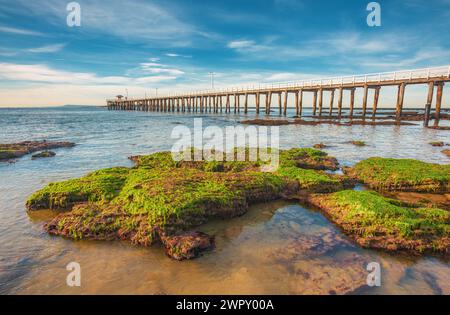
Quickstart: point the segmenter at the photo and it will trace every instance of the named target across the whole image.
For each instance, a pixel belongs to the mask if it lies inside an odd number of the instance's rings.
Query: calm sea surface
[[[81,176],[92,170],[114,166],[131,166],[128,156],[170,149],[174,142],[170,137],[173,128],[181,124],[193,127],[193,118],[201,115],[110,111],[94,107],[63,107],[47,109],[0,109],[0,143],[43,139],[75,142],[77,146],[70,149],[56,149],[57,157],[32,161],[30,156],[26,156],[13,163],[0,163],[0,293],[15,294],[59,293],[64,294],[127,293],[202,294],[207,293],[280,294],[323,293],[333,292],[338,284],[348,282],[349,275],[353,275],[353,281],[359,281],[353,271],[358,269],[357,263],[380,262],[382,269],[382,286],[378,288],[364,287],[356,293],[450,294],[450,262],[434,257],[419,258],[389,255],[359,248],[353,244],[318,212],[295,203],[277,202],[253,207],[245,216],[228,221],[212,222],[200,228],[217,236],[217,249],[194,261],[176,262],[166,257],[160,247],[144,248],[136,247],[124,242],[77,242],[49,236],[43,231],[43,224],[55,214],[47,211],[27,213],[24,206],[27,196],[51,182]],[[430,140],[450,142],[449,132],[421,128],[420,121],[417,126],[357,126],[347,127],[327,125],[309,126],[280,126],[280,144],[281,148],[308,147],[320,141],[333,146],[325,151],[339,159],[342,165],[351,165],[360,160],[373,156],[420,159],[425,161],[446,164],[450,161],[438,148],[429,145]],[[203,127],[214,125],[222,127],[237,124],[245,115],[203,115]],[[66,265],[73,261],[79,262],[82,270],[82,284],[79,289],[66,286]],[[328,250],[311,254],[296,250],[295,243],[319,238]],[[346,142],[350,140],[364,140],[367,147],[356,148]],[[361,273],[360,277],[365,279],[367,273]]]

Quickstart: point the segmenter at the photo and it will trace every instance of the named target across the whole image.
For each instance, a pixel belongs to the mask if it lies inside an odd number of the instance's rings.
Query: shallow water
[[[180,122],[192,128],[194,115],[133,112],[109,112],[101,108],[88,108],[67,107],[48,109],[0,109],[0,143],[42,139],[72,141],[78,144],[73,149],[56,149],[57,157],[33,161],[29,155],[12,164],[0,163],[0,293],[58,293],[67,294],[90,293],[186,293],[190,294],[221,293],[269,293],[274,294],[335,293],[341,283],[351,282],[356,284],[364,281],[368,273],[364,268],[369,261],[379,262],[382,267],[382,286],[378,288],[361,287],[356,293],[410,293],[427,294],[450,293],[450,262],[431,257],[424,258],[396,257],[356,247],[319,213],[300,205],[278,202],[255,206],[243,217],[208,224],[200,229],[216,235],[217,248],[199,259],[182,263],[169,260],[159,247],[141,248],[122,242],[77,242],[48,236],[42,229],[43,223],[55,214],[46,211],[27,214],[23,205],[28,195],[52,181],[80,176],[95,169],[117,165],[131,166],[128,156],[170,149],[174,142],[170,137],[171,130]],[[448,141],[448,131],[423,129],[418,122],[418,126],[355,126],[347,127],[327,125],[309,126],[280,126],[280,144],[281,148],[296,147],[307,147],[319,142],[333,145],[325,150],[338,158],[342,165],[351,165],[360,160],[372,156],[414,158],[437,163],[449,163],[450,159],[441,153],[442,148],[429,146],[428,141]],[[82,270],[82,288],[71,288],[66,285],[66,265],[72,261],[80,262]],[[220,126],[233,125],[246,116],[229,115],[203,116],[203,126],[216,125]],[[301,249],[306,241],[319,242],[319,250]],[[348,144],[348,140],[364,140],[368,145],[359,149]]]

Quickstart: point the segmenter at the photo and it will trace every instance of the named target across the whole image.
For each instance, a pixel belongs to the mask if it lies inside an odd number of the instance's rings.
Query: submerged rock
[[[34,152],[59,148],[69,148],[75,146],[75,144],[70,142],[55,142],[43,140],[44,141],[26,141],[17,143],[5,144],[0,144],[0,161],[15,159]]]
[[[358,140],[354,140],[349,142],[355,146],[361,147],[366,146],[366,143],[363,141]]]
[[[267,119],[254,119],[252,120],[248,120],[240,121],[241,124],[257,125],[262,126],[279,126],[292,124],[293,123],[287,120]]]
[[[443,147],[445,145],[444,142],[440,141],[433,141],[428,143],[431,144],[429,145],[436,147]]]
[[[318,257],[338,248],[342,248],[342,247],[350,244],[340,233],[335,233],[331,231],[326,231],[317,235],[311,235],[303,234],[296,236],[293,240],[288,242],[286,246],[270,255],[274,260],[284,263],[288,263],[300,259]]]
[[[32,155],[32,159],[43,158],[53,157],[57,154],[55,152],[51,151],[42,151],[44,152],[40,152],[36,154]]]
[[[293,265],[293,276],[298,280],[292,289],[295,294],[334,295],[342,295],[349,294],[358,290],[367,285],[367,272],[365,268],[367,264],[366,259],[356,254],[352,253],[339,258],[335,257],[330,261],[324,260],[320,258],[316,259],[306,259],[297,261]]]
[[[318,149],[323,149],[327,147],[329,147],[323,143],[317,143],[319,144],[315,144],[314,143],[313,148]]]
[[[200,232],[190,232],[182,234],[171,236],[161,236],[161,240],[165,248],[167,255],[172,258],[176,260],[181,260],[192,259],[198,257],[202,252],[211,250],[215,247],[214,237],[210,236],[207,234]]]
[[[398,159],[373,157],[362,161],[351,168],[343,168],[346,174],[359,180],[373,189],[381,190],[426,192],[441,193],[450,192],[450,165],[433,164],[411,159]]]

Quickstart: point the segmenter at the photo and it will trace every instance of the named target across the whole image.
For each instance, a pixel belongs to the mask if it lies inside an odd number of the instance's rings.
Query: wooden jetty
[[[313,116],[318,117],[325,115],[341,119],[345,94],[349,94],[349,110],[348,117],[352,119],[357,108],[362,110],[362,120],[369,114],[371,118],[375,120],[381,88],[389,86],[397,86],[397,99],[395,111],[396,120],[401,121],[405,94],[409,85],[428,85],[428,93],[425,105],[424,125],[428,127],[428,121],[434,117],[434,126],[438,126],[441,114],[443,89],[446,82],[450,82],[450,65],[441,67],[361,75],[305,80],[297,82],[278,83],[248,87],[241,87],[219,90],[211,90],[135,99],[125,98],[120,95],[113,99],[107,100],[107,106],[109,110],[130,110],[168,112],[207,113],[238,113],[242,112],[248,113],[249,97],[255,98],[256,114],[264,113],[268,116],[272,111],[272,99],[275,94],[278,100],[278,115],[286,115],[290,96],[293,97],[297,117],[303,117],[303,97],[305,93],[312,93],[313,99]],[[363,90],[363,100],[360,109],[355,104],[355,92],[358,88]],[[330,102],[327,108],[324,102],[324,93],[330,93]],[[369,106],[368,90],[374,90],[372,102]],[[435,98],[434,114],[432,112],[432,102]],[[337,107],[333,106],[337,95]],[[370,114],[368,108],[371,104]]]

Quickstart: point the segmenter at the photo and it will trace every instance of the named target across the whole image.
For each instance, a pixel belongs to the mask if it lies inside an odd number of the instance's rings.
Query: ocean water
[[[193,118],[203,118],[203,127],[236,125],[240,120],[253,118],[254,114],[242,115],[229,114],[215,115],[168,113],[109,111],[98,107],[60,107],[28,109],[0,109],[0,143],[42,139],[76,142],[75,148],[54,150],[57,155],[50,159],[32,160],[28,155],[12,163],[0,163],[0,293],[7,294],[43,293],[78,294],[112,293],[163,294],[247,293],[276,294],[333,293],[338,285],[352,280],[359,281],[368,275],[354,263],[380,262],[382,269],[382,286],[378,288],[363,287],[355,293],[434,294],[450,294],[450,262],[437,257],[421,257],[395,256],[359,248],[352,243],[332,224],[318,212],[295,203],[278,202],[255,206],[244,216],[228,221],[212,222],[200,228],[217,236],[217,248],[198,259],[186,262],[176,262],[167,258],[160,247],[143,248],[133,246],[125,242],[110,242],[72,241],[47,235],[43,230],[44,223],[56,214],[49,211],[27,212],[24,205],[28,196],[48,183],[80,176],[97,169],[114,166],[131,166],[128,156],[170,149],[176,140],[170,137],[173,128],[180,125],[193,126]],[[351,165],[370,156],[420,159],[424,161],[447,164],[450,159],[441,153],[442,148],[429,146],[430,141],[450,142],[448,131],[424,129],[419,121],[416,126],[338,126],[328,125],[306,126],[289,125],[280,127],[280,148],[307,147],[320,142],[330,145],[325,151],[338,158],[342,165]],[[295,242],[318,237],[328,241],[331,251],[313,254],[295,251]],[[66,265],[73,261],[79,262],[82,269],[82,284],[80,288],[67,287],[66,282]],[[364,140],[367,147],[358,148],[348,144],[349,140]]]

